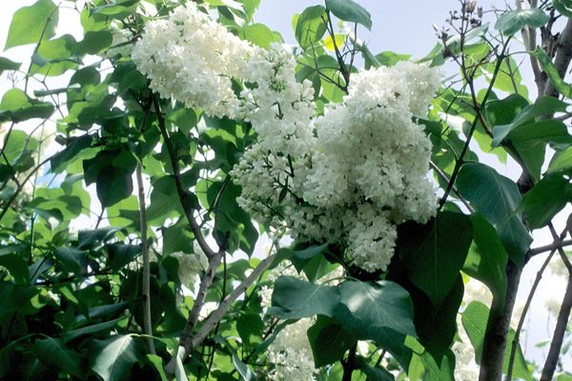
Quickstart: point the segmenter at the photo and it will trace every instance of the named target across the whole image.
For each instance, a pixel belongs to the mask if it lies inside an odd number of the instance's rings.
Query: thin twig
[[[21,183],[17,188],[0,213],[0,222],[10,208],[10,207],[15,200],[22,191],[25,184],[34,176],[35,172],[39,170],[45,164],[52,159],[53,156],[50,156],[37,165]]]
[[[475,210],[466,199],[463,198],[459,192],[456,186],[453,186],[452,190],[455,194],[455,195],[463,204],[467,209],[470,212],[474,214]],[[450,180],[448,176],[432,161],[430,161],[430,166],[435,172],[439,177],[447,183],[449,183]]]
[[[454,185],[461,167],[464,163],[464,157],[468,150],[470,142],[480,119],[479,111],[473,120],[473,121],[465,143],[453,170],[450,180],[444,194],[439,203],[439,210],[443,208]],[[510,36],[506,42],[498,58],[491,80],[484,96],[480,104],[485,104],[492,91],[495,82],[504,58],[506,50],[510,41]],[[465,79],[470,83],[470,77]],[[477,107],[477,103],[473,106]]]
[[[549,229],[554,240],[554,244],[556,244],[556,248],[558,251],[564,264],[566,267],[570,275],[572,275],[572,265],[566,255],[566,254],[563,249],[562,241],[563,237],[559,237],[555,230],[554,226],[553,225],[551,221],[548,225]],[[563,233],[562,233],[564,237],[566,236],[568,228],[566,228]]]
[[[572,240],[564,240],[559,243],[555,242],[551,244],[532,249],[530,249],[529,254],[531,257],[546,252],[554,250],[556,250],[558,246],[564,247],[572,245]]]

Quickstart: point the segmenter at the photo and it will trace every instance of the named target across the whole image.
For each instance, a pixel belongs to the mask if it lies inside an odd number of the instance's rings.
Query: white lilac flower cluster
[[[312,351],[308,340],[307,333],[308,329],[314,324],[314,319],[310,318],[303,318],[292,324],[288,325],[278,333],[275,339],[269,347],[267,353],[268,360],[274,367],[269,375],[270,380],[283,381],[297,380],[304,381],[310,381],[314,380],[315,369]]]
[[[199,274],[206,270],[208,266],[208,259],[202,250],[195,250],[195,253],[186,253],[179,251],[169,254],[172,257],[178,260],[178,275],[181,283],[192,290],[199,279]]]
[[[425,66],[402,62],[391,68],[384,67],[360,72],[352,76],[346,95],[341,103],[327,107],[323,116],[314,118],[316,108],[310,81],[297,82],[295,78],[295,56],[280,45],[275,43],[267,50],[254,47],[233,35],[190,2],[184,7],[177,8],[168,19],[151,23],[146,28],[142,40],[135,46],[133,58],[140,70],[151,79],[152,88],[167,98],[171,97],[193,107],[200,107],[209,115],[243,119],[251,123],[258,136],[256,143],[249,148],[231,174],[243,190],[238,203],[260,222],[277,227],[287,227],[294,238],[339,244],[348,248],[348,261],[367,271],[385,270],[393,254],[396,237],[396,225],[407,220],[425,222],[435,213],[436,196],[427,176],[431,145],[422,128],[412,121],[413,115],[423,115],[441,79],[437,72]],[[240,95],[233,91],[231,79],[244,85]]]
[[[212,20],[209,15],[201,11],[194,2],[190,1],[186,5],[175,8],[168,18],[149,22],[145,28],[142,38],[135,46],[132,53],[132,58],[140,71],[150,79],[152,89],[166,98],[174,98],[184,103],[189,107],[198,107],[215,116],[233,115],[238,103],[232,88],[232,78],[241,77],[247,63],[248,57],[256,51],[250,44],[229,33],[225,27]]]

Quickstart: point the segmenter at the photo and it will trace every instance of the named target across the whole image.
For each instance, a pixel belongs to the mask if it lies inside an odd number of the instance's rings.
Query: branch
[[[326,13],[327,19],[322,21],[326,22],[325,23],[327,30],[330,35],[332,39],[337,61],[340,68],[340,71],[344,79],[344,86],[337,86],[346,93],[348,92],[348,88],[350,79],[350,74],[348,71],[336,41],[335,37],[335,33],[331,18],[330,13],[327,9]]]
[[[560,244],[557,249],[565,264],[569,272],[568,283],[557,321],[549,351],[544,366],[540,380],[543,381],[547,381],[552,380],[559,359],[565,333],[566,333],[568,321],[572,308],[572,266]],[[549,228],[555,241],[561,244],[561,237],[557,236],[552,223],[550,223]],[[562,234],[565,236],[567,232],[567,227]]]
[[[512,381],[512,374],[520,333],[522,330],[525,318],[530,307],[531,301],[542,278],[542,276],[550,261],[557,250],[562,251],[562,240],[567,234],[567,228],[564,229],[560,236],[557,235],[551,222],[548,227],[551,228],[551,233],[553,233],[554,243],[544,247],[546,248],[550,247],[550,253],[537,273],[537,275],[530,291],[523,309],[512,343],[507,372],[507,380]],[[528,258],[537,254],[532,254],[532,250],[530,249]],[[540,252],[548,251],[546,249]],[[543,248],[539,248],[535,250],[542,249]]]
[[[217,254],[208,244],[205,239],[198,224],[193,215],[193,208],[190,196],[184,188],[181,177],[181,173],[176,152],[166,128],[165,122],[160,107],[158,94],[154,94],[153,99],[155,110],[157,116],[159,127],[165,143],[173,170],[176,188],[186,218],[199,245],[207,257],[210,258],[216,256]]]
[[[507,381],[511,381],[514,364],[515,359],[519,341],[520,333],[524,324],[525,318],[530,307],[531,303],[544,272],[557,249],[553,249],[550,253],[538,271],[535,279],[526,301],[521,315],[516,329],[514,337],[511,344],[511,348],[507,372]]]
[[[479,377],[480,381],[502,380],[504,359],[507,342],[507,335],[510,324],[511,317],[515,302],[522,271],[517,265],[509,261],[506,268],[507,278],[507,290],[503,309],[499,309],[499,303],[498,298],[493,298],[483,344],[481,365]]]
[[[456,186],[452,186],[452,190],[455,194],[456,197],[460,200],[470,213],[474,213],[476,211],[475,210],[466,199],[464,199],[458,191]],[[449,177],[432,161],[430,161],[430,166],[435,172],[439,177],[447,183],[451,182],[450,181]]]
[[[535,50],[537,44],[536,39],[536,29],[526,27],[521,30],[521,32],[525,49],[531,52]],[[532,55],[529,55],[531,66],[538,89],[543,86],[545,82],[543,80],[539,63],[537,58]],[[529,3],[531,9],[537,8],[537,0],[531,0]],[[522,9],[521,1],[516,1],[517,9]]]
[[[555,250],[559,247],[564,247],[572,245],[572,240],[566,240],[564,241],[559,242],[561,243],[553,242],[552,244],[532,249],[528,252],[531,257],[546,252]]]
[[[13,195],[8,201],[5,206],[0,213],[0,222],[10,208],[11,205],[18,196],[22,191],[25,184],[34,176],[35,172],[39,170],[45,164],[52,159],[53,156],[50,156],[38,164],[21,183],[17,188]]]
[[[352,375],[353,371],[355,368],[355,361],[357,349],[357,343],[349,349],[349,352],[348,357],[346,361],[342,361],[343,372],[343,376],[342,381],[351,381],[352,379]]]
[[[208,335],[226,314],[233,302],[247,290],[262,274],[266,270],[270,267],[276,256],[276,254],[272,254],[260,262],[250,275],[239,285],[222,301],[218,307],[208,318],[194,337],[190,340],[188,347],[184,347],[187,353],[194,348],[201,344]]]
[[[548,355],[546,359],[540,380],[543,381],[547,381],[552,380],[559,359],[565,333],[566,333],[567,325],[572,307],[572,275],[570,275],[568,281],[567,287],[557,321]]]
[[[554,240],[554,242],[557,246],[556,247],[560,255],[563,262],[568,270],[570,276],[571,274],[572,276],[572,265],[568,259],[563,249],[563,244],[562,239],[566,236],[568,229],[569,228],[565,228],[564,232],[563,232],[561,237],[558,236],[556,232],[552,223],[551,221],[548,225],[549,229]]]
[[[192,345],[193,332],[206,297],[206,293],[210,289],[218,267],[225,252],[225,244],[219,243],[219,251],[213,251],[206,241],[202,233],[199,225],[192,214],[194,210],[190,196],[183,186],[180,169],[177,156],[166,128],[165,121],[161,112],[158,95],[154,93],[153,100],[160,130],[166,145],[173,171],[177,192],[186,218],[199,245],[209,260],[209,265],[204,275],[201,280],[198,292],[191,310],[181,337],[180,344],[185,350],[183,354],[183,359],[187,356]],[[175,373],[178,355],[176,353],[164,369],[171,375]]]
[[[148,240],[147,232],[148,228],[146,213],[145,192],[142,174],[142,164],[138,161],[136,169],[136,178],[138,190],[139,213],[140,223],[140,234],[143,263],[142,295],[143,303],[143,319],[144,331],[148,348],[151,354],[156,354],[153,338],[153,334],[151,312],[150,271],[150,262]],[[151,105],[149,102],[145,108],[145,113],[141,121],[139,131],[143,133],[150,111]]]
[[[438,210],[441,210],[445,204],[449,195],[452,190],[461,167],[464,163],[464,157],[468,150],[474,132],[480,119],[479,115],[480,111],[476,98],[473,95],[473,101],[477,114],[473,121],[465,143],[453,170],[450,180],[444,194],[439,203]],[[506,49],[507,49],[511,38],[509,37],[503,47],[502,51],[498,57],[496,65],[490,82],[486,92],[480,104],[485,104],[490,95],[505,56]],[[462,67],[466,82],[472,83],[472,79],[467,76],[465,68]]]
[[[153,334],[151,314],[150,275],[150,266],[149,249],[147,239],[147,228],[148,230],[146,215],[145,194],[142,175],[142,168],[141,163],[138,163],[136,169],[136,175],[138,190],[139,209],[141,246],[143,261],[142,297],[143,301],[143,322],[147,345],[151,354],[155,355],[156,352],[152,336]]]
[[[568,19],[566,25],[557,42],[557,49],[554,64],[561,78],[565,78],[566,72],[572,58],[572,19]],[[545,95],[549,95],[557,98],[559,94],[553,84],[549,79],[546,83],[543,93]]]

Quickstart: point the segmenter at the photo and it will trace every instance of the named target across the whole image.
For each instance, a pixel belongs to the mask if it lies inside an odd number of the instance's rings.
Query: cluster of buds
[[[477,7],[477,0],[461,0],[461,8],[460,12],[456,10],[450,12],[450,16],[447,21],[452,24],[456,21],[460,20],[464,22],[468,22],[470,26],[474,28],[478,27],[482,25],[483,11],[482,7]]]

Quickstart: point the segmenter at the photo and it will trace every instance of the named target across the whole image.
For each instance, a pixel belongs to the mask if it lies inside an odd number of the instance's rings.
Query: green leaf
[[[568,99],[572,99],[572,86],[569,84],[564,82],[560,75],[551,58],[547,54],[542,47],[537,47],[531,54],[538,59],[544,71],[558,92],[563,95]]]
[[[262,337],[264,329],[264,324],[259,314],[243,314],[237,318],[237,330],[241,338],[243,343],[247,345],[258,344],[262,343]]]
[[[150,198],[151,202],[147,214],[147,218],[151,223],[164,221],[165,217],[180,215],[184,213],[180,202],[173,202],[173,195],[177,194],[174,176],[164,176],[159,178],[151,180],[152,188]]]
[[[490,289],[496,300],[504,302],[505,298],[507,284],[506,267],[508,256],[501,242],[497,232],[491,224],[481,214],[473,214],[471,218],[473,226],[473,240],[466,260],[463,266],[463,271],[468,275],[484,283]]]
[[[128,319],[125,317],[120,317],[112,320],[94,324],[64,332],[61,337],[64,342],[68,342],[77,338],[84,335],[91,335],[105,331],[109,332],[113,328],[115,328],[120,322],[124,322]]]
[[[252,222],[250,216],[238,205],[237,200],[241,193],[241,188],[232,182],[227,182],[225,186],[223,182],[214,182],[209,186],[208,191],[209,205],[214,205],[215,201],[219,201],[215,210],[215,217],[217,224],[217,230],[214,231],[215,236],[224,237],[228,237],[228,250],[232,252],[238,248],[241,249],[249,255],[252,255],[258,237],[258,233]]]
[[[169,379],[166,374],[164,368],[165,366],[161,357],[156,355],[148,354],[146,354],[146,355],[148,362],[152,364],[155,369],[159,374],[161,381],[168,381]]]
[[[487,322],[488,320],[489,310],[487,306],[480,302],[476,301],[472,301],[462,314],[462,324],[472,344],[475,351],[476,361],[478,365],[481,362],[483,345]]]
[[[352,0],[326,0],[325,2],[327,10],[328,10],[341,20],[350,22],[354,22],[362,25],[371,30],[372,23],[370,14],[367,10],[357,3]]]
[[[82,210],[82,200],[76,196],[65,195],[61,189],[53,189],[39,188],[34,199],[27,205],[47,218],[54,217],[61,221],[68,221],[80,215]]]
[[[228,341],[224,338],[219,335],[215,335],[215,341],[222,345],[231,352],[232,361],[235,368],[241,377],[242,380],[247,381],[256,381],[256,376],[252,369],[242,361],[241,361],[236,352],[236,351]]]
[[[138,245],[112,244],[107,245],[109,260],[108,266],[111,270],[115,272],[119,270],[132,261],[141,253],[141,247]]]
[[[15,71],[19,69],[21,65],[21,63],[15,62],[3,57],[0,57],[0,75],[5,71]]]
[[[540,177],[541,168],[544,161],[546,143],[567,144],[572,143],[572,136],[569,135],[566,125],[561,121],[553,119],[549,119],[523,125],[511,130],[506,137],[513,145],[526,165],[534,179],[538,181]],[[500,126],[493,129],[494,133],[506,126]]]
[[[326,9],[320,5],[307,7],[299,16],[296,24],[295,33],[296,40],[303,49],[306,49],[313,46],[317,46],[319,42],[322,38],[326,30]]]
[[[293,247],[280,248],[277,253],[276,258],[272,264],[277,265],[282,261],[286,259],[292,260],[293,259],[305,260],[309,260],[323,253],[328,247],[330,243],[326,243],[321,245],[311,245],[307,247],[300,249]],[[298,271],[302,270],[297,267]]]
[[[492,168],[480,163],[467,163],[461,168],[456,183],[460,194],[474,206],[495,228],[511,260],[521,267],[524,263],[524,256],[532,241],[530,235],[522,223],[521,214],[516,212],[521,200],[521,196],[517,185],[511,180],[499,174]]]
[[[28,269],[28,262],[26,258],[29,251],[28,246],[24,244],[13,244],[0,248],[0,268],[3,268],[9,271],[10,275],[14,278],[15,283],[20,284],[29,284],[30,281]]]
[[[535,181],[540,180],[541,169],[545,158],[545,149],[547,143],[563,144],[568,144],[572,143],[572,136],[568,133],[566,125],[561,121],[553,119],[543,120],[527,123],[520,119],[520,121],[509,125],[496,126],[492,129],[495,136],[493,142],[494,146],[500,144],[500,140],[509,141],[517,152],[531,174]],[[563,104],[559,101],[555,100],[560,103],[565,107],[569,105]],[[526,108],[523,113],[528,110]]]
[[[557,151],[552,158],[547,170],[547,173],[550,174],[556,173],[562,171],[569,171],[572,167],[572,147],[568,147],[561,151]]]
[[[525,27],[529,27],[533,29],[542,27],[549,21],[550,17],[540,9],[536,8],[531,9],[519,9],[506,12],[499,17],[495,25],[495,28],[500,31],[506,36],[511,36],[513,35]]]
[[[462,314],[462,324],[471,342],[475,351],[477,365],[481,363],[484,338],[489,314],[489,308],[484,304],[478,301],[474,301],[470,303]],[[519,343],[515,360],[513,371],[513,376],[526,380],[532,380],[532,378]],[[507,336],[507,348],[505,352],[504,359],[503,372],[506,373],[508,369],[508,363],[510,356],[510,345],[513,341],[515,336],[515,331],[510,329]]]
[[[336,318],[344,329],[353,334],[360,340],[372,340],[376,342],[383,348],[389,351],[400,363],[407,370],[411,356],[410,350],[404,346],[406,335],[416,336],[413,320],[413,306],[408,293],[398,284],[388,281],[381,281],[374,283],[355,281],[346,281],[339,287],[342,305],[336,309]]]
[[[86,33],[82,41],[78,42],[78,52],[80,55],[91,54],[96,54],[111,46],[113,39],[112,33],[108,30],[102,30],[100,31],[91,31]]]
[[[546,116],[550,116],[558,112],[566,112],[569,104],[561,101],[556,98],[549,96],[541,96],[534,103],[523,108],[527,101],[517,98],[512,100],[508,103],[509,97],[501,101],[509,107],[500,118],[493,118],[489,121],[495,126],[493,129],[494,134],[493,145],[498,146],[506,139],[512,131],[535,121],[536,117]],[[518,111],[517,115],[513,114]]]
[[[462,277],[459,273],[455,282],[452,288],[440,305],[434,306],[429,298],[420,291],[414,288],[410,290],[414,305],[415,317],[414,321],[419,340],[428,353],[429,352],[437,364],[442,364],[444,356],[448,353],[449,349],[453,343],[457,330],[457,314],[462,301],[464,289]]]
[[[523,97],[528,97],[528,89],[526,85],[523,81],[523,79],[519,69],[520,65],[513,57],[505,57],[502,61],[498,70],[496,69],[497,63],[496,61],[489,62],[479,67],[479,69],[489,82],[492,81],[496,71],[496,76],[494,84],[494,88],[510,94],[511,93],[515,93]],[[487,44],[484,45],[488,47]],[[485,55],[483,59],[487,56]]]
[[[88,261],[87,252],[79,250],[75,248],[71,247],[60,247],[55,250],[55,255],[65,271],[79,275],[86,274],[87,270]]]
[[[247,25],[243,28],[244,35],[246,40],[251,42],[256,45],[265,49],[268,49],[271,43],[276,42],[281,42],[280,36],[276,34],[267,26],[263,24],[259,23]]]
[[[83,161],[84,172],[86,185],[96,182],[97,196],[103,206],[105,207],[113,205],[131,195],[133,190],[132,175],[137,163],[136,160],[125,146],[120,149],[108,150],[100,151],[94,158]]]
[[[90,15],[101,15],[108,16],[112,18],[121,19],[126,17],[132,14],[136,10],[140,0],[120,0],[113,3],[91,8]]]
[[[385,51],[375,55],[376,60],[378,61],[380,65],[391,67],[397,63],[401,61],[408,61],[412,56],[408,54],[400,54],[390,51]]]
[[[49,368],[54,369],[60,369],[65,372],[75,376],[82,377],[85,373],[82,364],[84,362],[82,357],[76,352],[70,349],[66,348],[64,344],[58,339],[49,337],[44,339],[39,339],[34,342],[34,352],[40,361]]]
[[[9,316],[25,306],[25,304],[36,292],[33,288],[28,285],[15,285],[11,283],[4,282],[0,282],[0,316],[3,319],[13,318]]]
[[[272,307],[267,312],[282,319],[298,319],[318,315],[324,315],[329,317],[333,317],[335,313],[335,309],[340,301],[340,296],[339,291],[335,288],[322,285],[317,285],[289,276],[281,276],[275,281],[272,297]]]
[[[369,362],[364,357],[358,356],[355,362],[356,369],[358,369],[367,377],[367,381],[394,381],[396,377],[386,369],[379,366],[381,365],[373,366],[369,365]]]
[[[33,64],[30,70],[31,74],[41,74],[49,76],[57,76],[62,74],[68,70],[76,69],[80,61],[77,55],[77,43],[74,37],[67,34],[52,40],[44,41],[40,46],[32,58]]]
[[[181,129],[184,133],[189,134],[192,128],[197,125],[198,119],[197,114],[192,109],[185,107],[178,103],[174,109],[169,109],[167,112],[166,119]]]
[[[48,102],[43,102],[31,98],[21,90],[16,88],[14,88],[7,91],[3,96],[0,105],[0,122],[10,120],[17,123],[28,119],[37,118],[47,119],[54,113],[54,106]]]
[[[559,211],[562,210],[570,199],[571,187],[569,181],[560,175],[554,175],[546,176],[532,188],[525,196],[522,201],[528,224],[531,229],[537,229],[546,226]]]
[[[90,134],[85,134],[78,137],[69,137],[66,148],[53,156],[50,161],[51,168],[52,172],[56,173],[60,173],[66,168],[63,166],[74,158],[83,150],[91,146],[92,138]]]
[[[58,9],[51,0],[40,0],[30,6],[23,7],[16,11],[13,16],[5,45],[4,50],[17,46],[33,43],[37,43],[41,40],[49,39],[55,35],[55,31],[58,21]]]
[[[45,257],[37,259],[37,261],[28,267],[29,276],[30,280],[30,284],[35,284],[38,278],[45,272],[53,266],[53,263]]]
[[[347,331],[334,320],[323,316],[318,316],[316,322],[308,330],[307,334],[312,350],[315,367],[318,368],[335,362],[342,359],[347,350],[356,344],[357,339],[354,335]]]
[[[102,242],[109,240],[119,229],[114,228],[107,227],[103,228],[99,228],[94,230],[80,230],[78,233],[78,249],[86,249],[91,247]]]
[[[377,328],[388,328],[400,333],[408,335],[415,336],[415,329],[412,322],[413,312],[413,307],[408,292],[394,282],[386,281],[379,281],[375,283],[356,281],[346,281],[340,285],[339,289],[341,297],[341,301],[352,313],[355,319],[360,321],[361,327],[360,332],[371,332]],[[370,338],[375,337],[375,334],[369,334]]]
[[[411,222],[401,225],[398,229],[397,252],[410,281],[427,295],[434,306],[439,306],[449,293],[456,281],[467,255],[472,238],[472,226],[469,217],[458,213],[450,212],[442,212],[424,225]]]
[[[133,338],[128,335],[115,335],[105,340],[93,340],[93,349],[91,357],[91,369],[106,381],[110,381],[121,380],[128,375],[133,365],[137,362],[138,358]]]
[[[129,302],[119,302],[113,304],[103,305],[99,305],[94,307],[90,307],[86,312],[84,312],[85,319],[81,315],[76,317],[76,321],[79,322],[88,319],[110,318],[116,316],[122,312],[129,306]]]
[[[553,5],[555,9],[563,15],[569,18],[572,17],[572,2],[569,0],[553,0]]]

